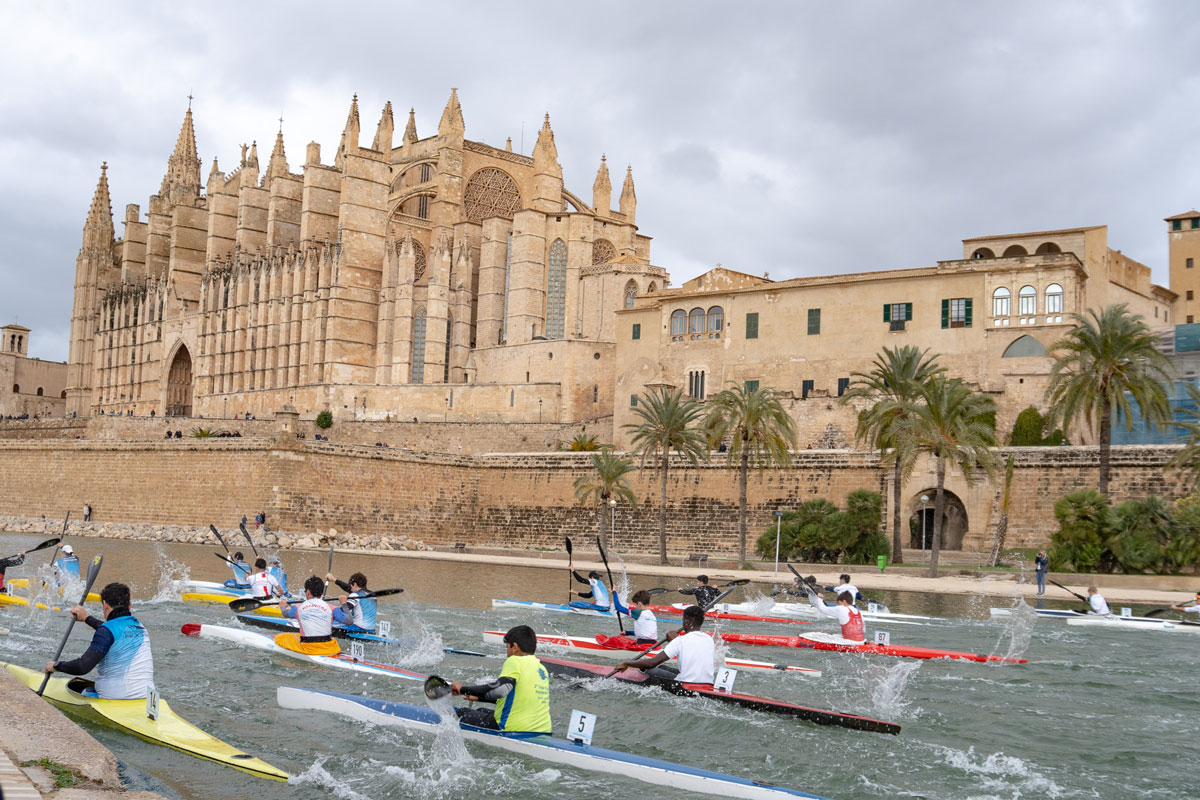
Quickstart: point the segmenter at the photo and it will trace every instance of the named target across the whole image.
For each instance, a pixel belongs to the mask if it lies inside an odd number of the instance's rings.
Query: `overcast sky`
[[[364,145],[369,144],[385,100],[396,108],[397,139],[412,105],[421,137],[433,134],[451,86],[458,87],[469,138],[503,146],[506,136],[529,154],[544,112],[549,111],[567,186],[588,201],[601,152],[608,154],[616,201],[626,163],[634,165],[640,230],[654,239],[651,258],[679,283],[716,264],[780,278],[928,265],[960,254],[962,237],[1107,223],[1112,246],[1153,267],[1155,282],[1167,284],[1165,217],[1200,205],[1200,17],[1188,3],[1098,2],[587,3],[385,4],[209,2],[200,3],[9,3],[0,14],[0,66],[7,80],[0,96],[0,324],[16,321],[34,330],[32,356],[66,359],[75,257],[101,162],[107,160],[115,216],[157,191],[191,92],[204,177],[215,155],[226,172],[237,164],[240,143],[257,139],[264,167],[282,115],[289,164],[298,172],[306,141],[320,141],[326,163],[333,157],[352,93],[359,93]]]

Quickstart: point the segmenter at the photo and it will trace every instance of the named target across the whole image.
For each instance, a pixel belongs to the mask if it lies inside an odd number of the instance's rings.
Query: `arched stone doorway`
[[[909,521],[910,533],[910,548],[921,549],[924,540],[924,549],[931,549],[935,518],[936,486],[916,493],[911,500],[914,511]],[[942,522],[940,550],[961,550],[963,541],[968,529],[968,519],[965,506],[959,497],[949,490],[943,489],[945,507]],[[927,503],[922,503],[922,497],[928,497]]]
[[[192,382],[192,361],[186,346],[181,345],[173,358],[168,372],[166,410],[167,416],[192,416],[193,393]]]

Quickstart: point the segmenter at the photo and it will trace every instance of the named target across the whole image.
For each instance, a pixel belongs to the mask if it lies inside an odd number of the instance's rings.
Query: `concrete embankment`
[[[122,788],[116,757],[94,738],[52,705],[36,695],[5,670],[0,669],[0,707],[3,711],[0,729],[0,786],[5,800],[24,800],[28,798],[53,798],[59,800],[164,800],[161,795],[148,792],[127,792]],[[30,762],[52,763],[68,769],[76,784],[69,788],[57,788],[54,775],[45,767]]]

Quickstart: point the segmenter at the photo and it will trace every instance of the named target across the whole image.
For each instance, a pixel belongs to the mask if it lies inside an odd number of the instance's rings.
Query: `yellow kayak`
[[[30,600],[24,596],[4,593],[0,593],[0,605],[8,605],[27,606]],[[87,602],[100,602],[100,598],[98,594],[94,593],[89,593],[87,597]],[[38,609],[48,609],[58,611],[63,609],[56,607],[49,607],[39,602],[35,604]]]
[[[233,600],[242,599],[243,596],[191,592],[182,594],[181,599],[184,603],[199,604],[229,605]],[[254,613],[267,616],[281,616],[281,612],[277,605],[269,605],[256,609]]]
[[[165,746],[198,758],[218,763],[261,778],[284,781],[289,777],[286,773],[215,738],[179,717],[162,698],[158,703],[158,717],[154,721],[147,716],[147,704],[144,699],[128,700],[109,700],[85,696],[79,692],[93,686],[92,682],[79,678],[70,679],[55,674],[50,680],[43,695],[46,699],[71,711],[113,724],[151,743]],[[43,679],[43,673],[12,664],[1,663],[7,670],[32,689],[37,690]]]

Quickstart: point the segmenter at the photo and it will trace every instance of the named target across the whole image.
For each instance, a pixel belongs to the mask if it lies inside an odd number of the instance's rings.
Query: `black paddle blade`
[[[239,598],[231,601],[229,604],[230,609],[235,613],[240,613],[261,608],[268,605],[273,605],[277,604],[277,600],[268,599],[262,600],[251,598]]]
[[[723,584],[721,588],[744,586],[750,583],[750,579],[739,579]]]
[[[229,550],[223,538],[217,528],[212,524],[210,524],[209,528],[223,548],[228,555]]]
[[[440,677],[436,675],[430,675],[424,683],[424,692],[427,698],[434,700],[440,699],[451,694],[452,690],[450,684]]]
[[[656,587],[645,591],[652,596],[663,594],[671,592],[671,590],[663,587]]]
[[[61,542],[61,538],[53,538],[45,541],[33,548],[26,551],[26,553],[31,553],[54,546],[58,546]]]
[[[572,541],[569,537],[565,537],[565,547],[569,557],[573,556],[573,546]]]
[[[239,527],[257,558],[259,554],[254,544],[250,534],[246,528],[245,523],[239,523]]]

